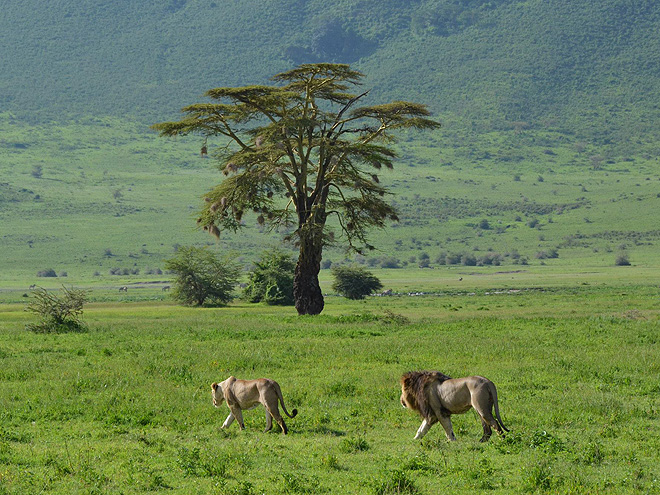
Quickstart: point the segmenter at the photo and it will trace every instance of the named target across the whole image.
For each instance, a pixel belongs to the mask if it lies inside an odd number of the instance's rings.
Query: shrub
[[[476,266],[477,264],[477,260],[475,256],[471,253],[467,253],[461,256],[461,264],[465,266]]]
[[[381,268],[393,269],[397,269],[401,268],[401,266],[400,262],[397,258],[393,257],[386,257],[388,258],[383,258],[381,261]]]
[[[245,298],[252,303],[265,302],[270,305],[294,305],[293,288],[293,282],[296,262],[290,255],[279,250],[264,252],[248,276],[248,284],[244,291]]]
[[[500,266],[503,257],[499,254],[495,253],[486,253],[478,259],[477,264],[482,266],[487,265]]]
[[[57,277],[55,270],[51,268],[51,269],[42,270],[37,272],[37,277]]]
[[[239,267],[228,260],[223,261],[207,248],[189,247],[180,247],[173,258],[166,260],[166,268],[175,274],[172,293],[173,298],[187,305],[200,306],[209,301],[215,305],[222,305],[230,302],[233,298],[232,290],[237,283],[239,274]]]
[[[615,260],[615,265],[618,266],[630,266],[631,264],[628,257],[627,253],[623,252],[622,252],[617,255],[617,256]]]
[[[555,259],[559,257],[559,254],[557,250],[558,249],[552,248],[551,249],[542,251],[536,253],[535,258],[538,259]]]
[[[332,273],[334,278],[332,289],[339,293],[345,297],[354,300],[363,299],[368,295],[383,288],[380,280],[364,268],[356,266],[340,266],[332,269]]]
[[[32,299],[28,304],[25,310],[35,314],[41,318],[39,323],[26,325],[27,330],[39,333],[72,332],[83,332],[88,329],[81,319],[84,304],[87,298],[87,292],[83,290],[68,289],[63,286],[62,293],[59,297],[43,288],[39,287],[32,291]]]
[[[445,260],[447,265],[455,265],[461,263],[461,259],[462,257],[460,253],[450,253],[446,255],[446,260]]]

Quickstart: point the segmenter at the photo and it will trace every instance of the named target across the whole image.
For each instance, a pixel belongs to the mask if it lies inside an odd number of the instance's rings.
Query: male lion
[[[402,388],[401,402],[403,406],[418,412],[423,420],[414,439],[421,439],[428,431],[432,425],[439,421],[445,430],[448,440],[452,441],[456,440],[453,430],[450,415],[466,413],[473,406],[481,418],[484,433],[480,441],[485,442],[491,437],[493,427],[500,435],[504,435],[504,431],[510,431],[504,426],[499,412],[496,387],[490,380],[480,376],[472,376],[455,379],[436,371],[423,371],[419,372],[409,372],[403,375],[400,380]],[[493,417],[492,410],[494,405],[497,420]]]
[[[213,405],[218,408],[225,400],[231,412],[221,427],[227,429],[236,418],[241,430],[245,429],[242,415],[242,411],[257,407],[260,402],[265,407],[267,424],[265,432],[272,430],[272,421],[274,417],[282,430],[283,434],[287,434],[288,430],[278,408],[278,399],[285,413],[291,418],[296,416],[298,410],[294,409],[290,415],[284,404],[280,387],[276,381],[264,378],[253,380],[241,380],[231,376],[222,382],[212,384]]]

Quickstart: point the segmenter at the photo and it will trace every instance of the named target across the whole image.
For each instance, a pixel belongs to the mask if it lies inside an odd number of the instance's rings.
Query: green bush
[[[240,270],[238,266],[228,260],[221,261],[210,249],[191,247],[180,247],[175,256],[165,262],[166,269],[173,271],[176,276],[173,283],[172,298],[188,305],[199,306],[209,302],[214,305],[222,305],[231,301],[234,297],[232,292],[238,280]]]
[[[37,276],[38,277],[57,277],[57,275],[54,269],[50,268],[45,270],[38,271]]]
[[[244,297],[251,302],[265,302],[270,305],[294,305],[293,288],[293,281],[296,262],[290,255],[279,250],[264,252],[248,276],[248,284],[244,291]]]
[[[39,333],[80,332],[87,331],[87,327],[82,321],[83,306],[87,298],[87,292],[83,290],[69,289],[63,286],[62,293],[60,297],[39,286],[32,291],[32,299],[28,304],[25,310],[38,315],[41,319],[39,323],[26,325],[27,330]]]
[[[618,266],[630,266],[631,264],[629,260],[628,254],[626,252],[622,252],[617,255],[617,256],[615,260],[615,265]]]
[[[331,288],[346,298],[355,300],[364,299],[366,296],[382,289],[382,285],[379,279],[362,267],[354,266],[341,266],[332,268],[332,273],[335,279]]]

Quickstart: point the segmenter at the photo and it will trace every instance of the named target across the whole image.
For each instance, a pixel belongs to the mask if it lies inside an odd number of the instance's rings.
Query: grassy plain
[[[531,131],[467,135],[449,120],[436,136],[402,135],[396,168],[380,175],[381,182],[392,188],[391,201],[398,207],[400,220],[369,236],[378,249],[362,261],[381,266],[383,258],[395,258],[401,266],[416,267],[425,256],[437,268],[447,255],[499,256],[507,271],[519,268],[521,264],[569,272],[611,269],[619,252],[625,251],[633,265],[649,269],[660,266],[660,250],[656,249],[660,235],[654,213],[660,201],[660,162],[642,149],[635,155],[608,158],[603,149],[551,132]],[[212,161],[199,158],[199,140],[171,140],[159,138],[144,125],[110,118],[82,118],[76,122],[29,125],[5,113],[0,118],[0,289],[34,283],[101,284],[108,276],[114,285],[128,283],[108,274],[112,271],[140,272],[134,282],[163,267],[163,260],[173,255],[178,245],[211,245],[221,256],[230,253],[248,266],[267,247],[279,244],[282,235],[265,233],[248,214],[246,228],[237,234],[224,233],[218,242],[195,228],[195,215],[202,203],[202,195],[222,177]],[[336,248],[327,248],[323,259],[341,263],[346,256],[340,240]],[[49,269],[68,276],[55,281],[37,280],[37,272]],[[604,154],[598,170],[593,169],[591,157]]]
[[[30,317],[20,304],[0,304],[0,493],[214,493],[223,494],[346,493],[578,493],[583,494],[660,493],[660,384],[660,336],[658,324],[660,301],[656,285],[629,285],[618,287],[593,285],[516,291],[480,288],[416,297],[373,297],[357,303],[329,296],[323,316],[295,317],[293,309],[235,303],[226,308],[190,309],[157,301],[91,303],[85,313],[89,333],[38,335],[23,330]],[[481,427],[473,413],[453,417],[458,442],[450,444],[436,425],[421,442],[413,440],[420,419],[399,406],[398,376],[409,369],[438,369],[453,376],[481,373],[497,383],[504,422],[512,431],[506,438],[480,444]],[[211,407],[210,384],[232,374],[245,378],[268,376],[280,381],[288,409],[297,408],[300,415],[287,421],[291,435],[261,433],[266,421],[262,411],[246,412],[246,431],[218,429],[228,412]]]

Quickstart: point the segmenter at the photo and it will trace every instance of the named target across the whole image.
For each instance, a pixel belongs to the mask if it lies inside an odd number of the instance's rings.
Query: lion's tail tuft
[[[297,415],[298,411],[298,410],[294,408],[292,411],[292,412],[289,416],[290,418],[294,418]],[[287,414],[288,416],[288,411]]]

